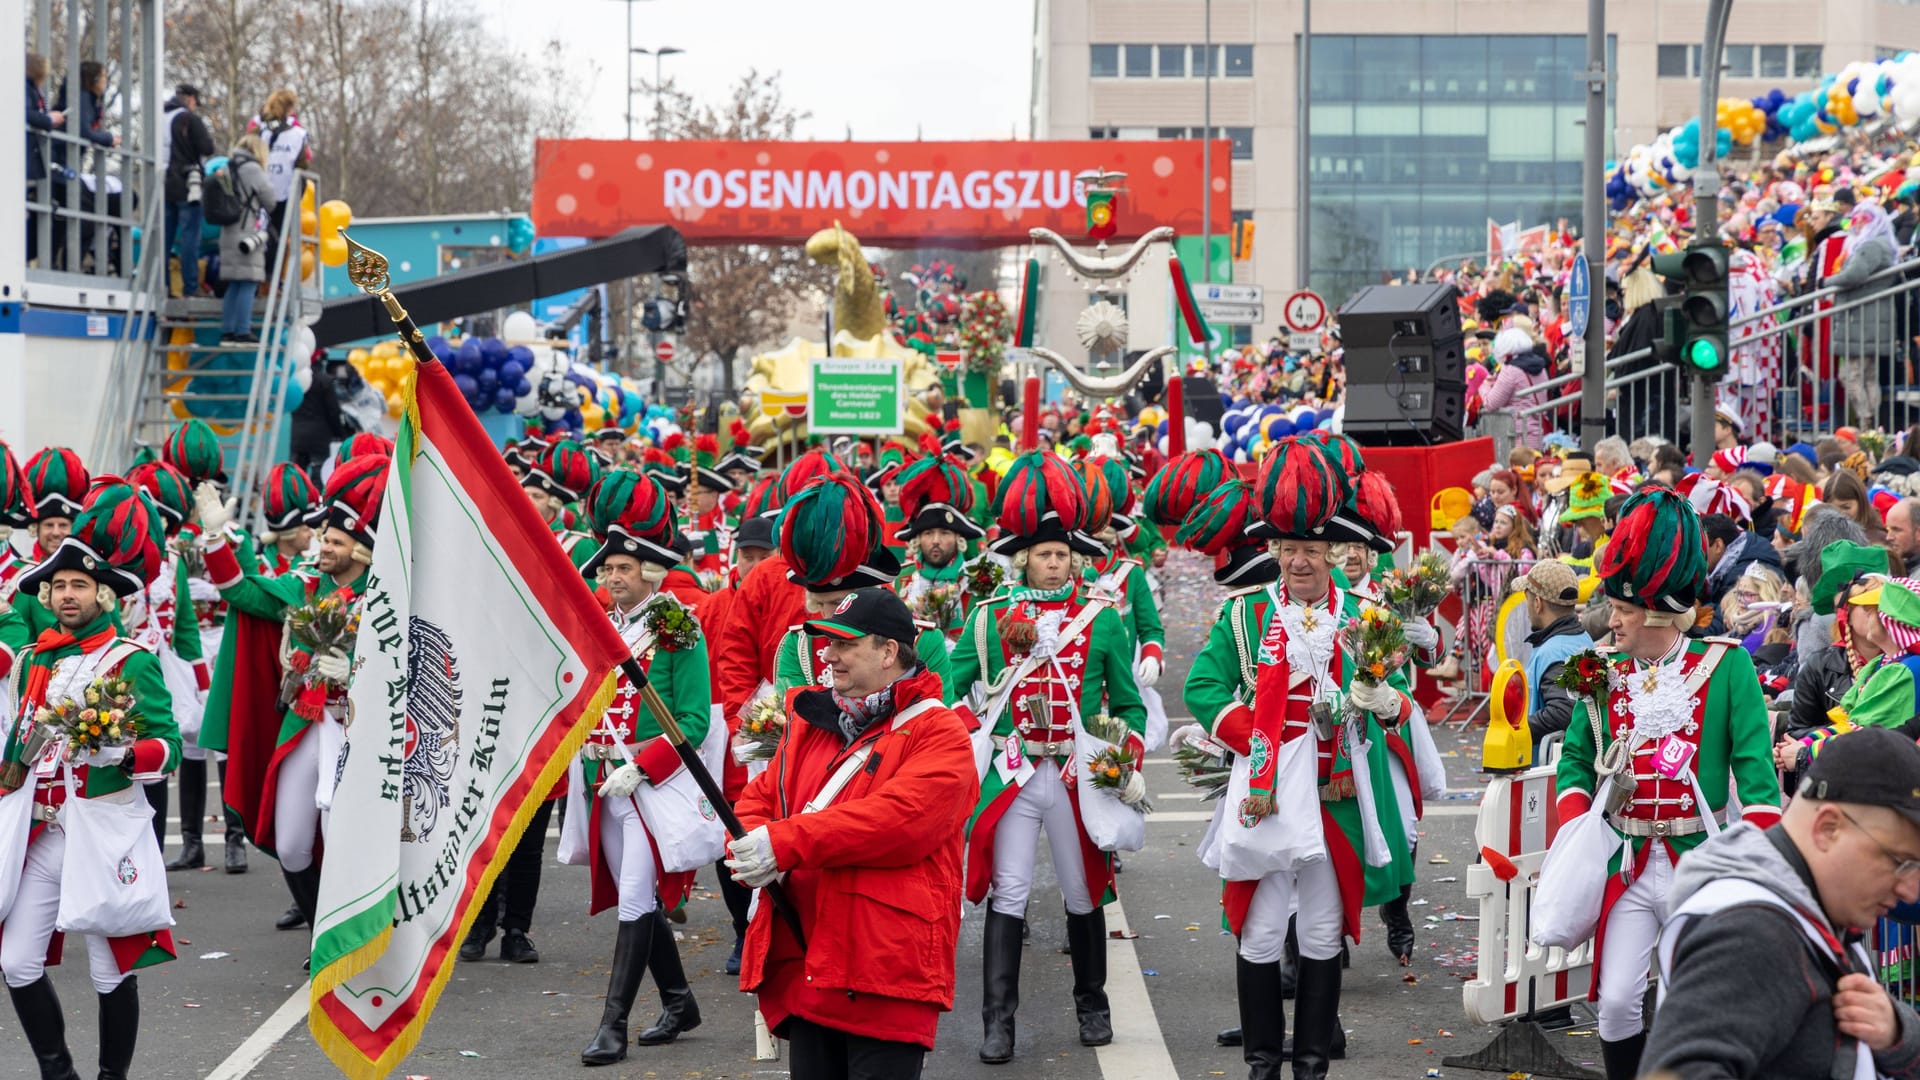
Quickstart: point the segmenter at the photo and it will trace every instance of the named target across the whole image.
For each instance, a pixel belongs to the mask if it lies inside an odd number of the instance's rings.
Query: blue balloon
[[[444,363],[454,353],[454,349],[448,339],[440,335],[435,335],[428,338],[426,343],[430,351]]]
[[[501,340],[497,338],[488,338],[481,341],[480,347],[489,367],[496,366],[507,358],[509,351],[508,346]]]
[[[453,380],[457,388],[462,395],[470,400],[474,397],[477,391],[477,383],[472,375],[464,373],[454,375]]]
[[[482,396],[490,397],[500,384],[500,379],[495,370],[488,368],[483,368],[473,376]]]
[[[497,369],[497,377],[502,384],[511,386],[521,379],[525,373],[525,368],[510,358],[500,364]]]
[[[507,352],[507,358],[521,366],[523,370],[532,368],[534,360],[534,354],[528,346],[517,345],[509,348]]]
[[[470,337],[462,341],[458,348],[456,356],[458,369],[470,373],[478,370],[482,365],[483,350],[478,339]]]
[[[516,396],[524,396],[532,392],[532,386],[530,381],[524,375],[513,384],[513,390]]]
[[[516,403],[516,396],[510,388],[502,387],[494,391],[493,406],[496,411],[502,413],[510,413],[514,411]]]
[[[1723,159],[1730,154],[1732,146],[1732,136],[1729,129],[1719,128],[1716,134],[1716,157]]]
[[[284,407],[289,412],[298,409],[304,398],[305,391],[298,382],[290,380],[287,384]]]
[[[535,224],[526,215],[520,215],[510,219],[507,229],[507,246],[513,254],[524,254],[531,246],[536,236]]]

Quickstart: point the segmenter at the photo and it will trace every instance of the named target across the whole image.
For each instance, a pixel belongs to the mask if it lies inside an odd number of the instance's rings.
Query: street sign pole
[[[1714,122],[1723,54],[1726,23],[1731,0],[1710,0],[1702,48],[1700,114],[1701,139],[1697,165],[1693,177],[1695,200],[1694,243],[1717,242],[1719,179],[1716,160],[1718,129]],[[1697,467],[1704,466],[1715,451],[1714,426],[1715,406],[1713,381],[1706,375],[1696,372],[1693,377],[1691,416],[1692,462]]]
[[[1581,446],[1590,454],[1606,433],[1606,391],[1604,205],[1606,134],[1606,87],[1611,76],[1606,67],[1605,0],[1588,0],[1587,68],[1582,236],[1583,259],[1587,269],[1588,316],[1583,339],[1585,368],[1581,386]],[[1592,277],[1596,270],[1601,280],[1599,317],[1593,317],[1592,302],[1594,291]],[[1717,63],[1718,52],[1709,53]]]

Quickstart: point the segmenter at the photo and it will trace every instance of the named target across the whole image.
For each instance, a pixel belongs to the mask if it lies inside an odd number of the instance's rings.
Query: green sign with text
[[[810,430],[816,434],[894,435],[903,433],[906,410],[906,392],[903,362],[896,359],[837,357],[815,357],[810,362],[809,409]]]

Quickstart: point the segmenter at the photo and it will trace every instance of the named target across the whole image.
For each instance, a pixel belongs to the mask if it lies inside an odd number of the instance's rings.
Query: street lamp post
[[[626,32],[627,44],[625,98],[623,103],[626,125],[626,138],[630,141],[633,136],[633,118],[631,108],[631,99],[633,75],[632,71],[633,5],[647,0],[622,0],[626,5]]]
[[[629,84],[631,84],[631,54],[653,55],[656,62],[656,76],[653,86],[653,94],[655,98],[655,117],[653,135],[656,139],[660,137],[663,126],[663,107],[661,61],[668,56],[683,54],[687,50],[669,46],[653,50],[642,47],[630,47],[629,60]]]

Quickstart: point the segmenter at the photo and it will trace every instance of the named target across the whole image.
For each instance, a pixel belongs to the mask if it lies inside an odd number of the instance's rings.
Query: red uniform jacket
[[[862,1036],[932,1045],[939,1013],[952,1008],[960,915],[965,824],[979,793],[971,745],[961,720],[941,703],[941,679],[925,670],[896,684],[894,717],[876,723],[850,746],[844,744],[830,690],[794,689],[787,697],[788,728],[770,768],[748,784],[736,807],[747,830],[765,825],[808,940],[804,954],[771,903],[759,904],[743,949],[741,987],[761,995],[761,1009],[776,1030],[791,1015]],[[873,752],[829,806],[801,813],[848,755],[869,744]]]
[[[777,649],[788,628],[805,621],[805,593],[802,587],[787,580],[788,563],[782,554],[775,552],[754,566],[740,584],[734,599],[734,609],[741,617],[727,619],[718,642],[719,676],[715,689],[731,725],[762,680],[774,682]]]

